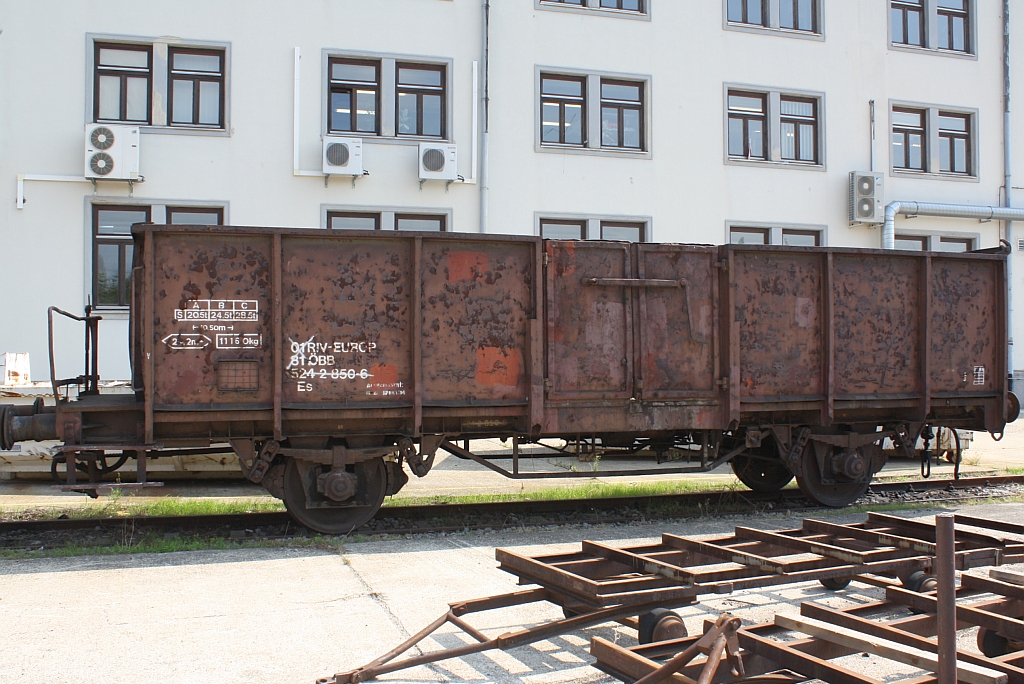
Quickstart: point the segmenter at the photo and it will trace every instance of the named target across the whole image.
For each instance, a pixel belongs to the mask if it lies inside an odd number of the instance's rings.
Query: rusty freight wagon
[[[100,315],[86,314],[86,370],[75,379],[53,379],[55,395],[69,385],[81,385],[76,401],[0,409],[0,442],[58,438],[71,486],[80,467],[92,477],[111,468],[108,459],[136,458],[143,481],[146,459],[169,453],[193,453],[230,442],[246,476],[283,500],[297,521],[322,532],[345,532],[373,517],[384,498],[408,482],[403,467],[425,476],[438,449],[479,461],[512,477],[542,477],[519,469],[518,444],[552,438],[604,449],[692,450],[700,464],[671,470],[709,470],[729,461],[742,482],[761,492],[782,488],[795,476],[806,495],[827,506],[842,506],[861,496],[884,461],[883,440],[908,452],[936,426],[1002,431],[1019,410],[1007,382],[1006,252],[1001,249],[959,254],[844,249],[540,240],[536,237],[137,225],[132,275],[131,354],[135,394],[109,396],[98,393],[95,344]],[[510,472],[466,449],[466,439],[496,436],[513,438],[513,464]]]

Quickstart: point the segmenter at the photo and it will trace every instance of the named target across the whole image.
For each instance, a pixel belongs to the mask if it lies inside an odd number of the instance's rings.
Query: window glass
[[[926,251],[927,237],[907,236],[895,235],[895,249],[899,250],[918,251]]]
[[[220,121],[220,83],[213,81],[203,81],[199,83],[200,98],[199,119],[199,124],[219,125]]]
[[[149,62],[149,53],[145,50],[135,50],[103,48],[99,50],[99,65],[106,66],[136,68],[148,68]]]
[[[96,286],[95,301],[97,305],[119,305],[120,267],[119,263],[120,255],[120,247],[116,244],[98,244],[95,263]]]
[[[431,136],[440,136],[442,129],[441,116],[442,108],[441,95],[424,94],[422,97],[423,108],[422,129],[422,135]]]
[[[191,123],[193,119],[193,83],[188,80],[177,80],[173,82],[172,95],[172,110],[171,119],[172,123]]]
[[[582,80],[578,79],[561,79],[549,77],[544,77],[542,80],[542,94],[575,96],[578,97],[582,96],[583,84]]]
[[[601,80],[601,142],[603,147],[611,147],[635,149],[643,149],[642,121],[643,117],[643,84]]]
[[[915,110],[900,110],[894,109],[892,115],[893,125],[905,126],[922,127],[923,112]]]
[[[640,87],[637,85],[630,85],[602,83],[602,98],[607,99],[614,99],[618,100],[639,102],[640,98]]]
[[[969,238],[954,238],[940,237],[937,251],[946,252],[966,252],[973,249],[973,240]]]
[[[219,208],[177,208],[167,207],[167,220],[169,224],[176,225],[219,225],[223,224],[223,210]]]
[[[808,231],[783,229],[782,234],[782,244],[786,246],[796,246],[811,247],[820,245],[820,233],[817,231]]]
[[[336,230],[377,230],[379,227],[379,214],[332,213],[328,214],[329,221],[328,222],[329,228]]]
[[[614,240],[632,242],[644,242],[644,228],[643,224],[614,223],[601,223],[601,238],[604,240]]]
[[[780,27],[787,29],[805,31],[815,31],[813,10],[813,4],[815,0],[780,0]]]
[[[172,68],[175,70],[220,73],[220,56],[212,54],[186,53],[179,52],[172,54]]]
[[[120,90],[121,79],[116,76],[99,76],[99,94],[98,115],[100,119],[106,119],[115,120],[119,118],[120,114]]]
[[[764,106],[764,101],[762,97],[756,97],[730,94],[729,99],[729,109],[735,111],[754,112],[759,113],[763,112]]]
[[[768,244],[769,233],[769,229],[753,228],[730,228],[730,243],[735,244],[760,245]]]
[[[358,64],[347,62],[333,62],[331,70],[331,77],[333,80],[348,81],[359,81],[371,83],[376,83],[377,79],[377,68],[375,65],[363,64]]]
[[[438,86],[442,86],[441,73],[438,69],[423,69],[404,67],[398,69],[398,81],[399,85],[415,85]]]
[[[404,216],[398,215],[396,218],[396,229],[402,231],[431,231],[436,232],[445,230],[445,216]]]
[[[142,223],[148,221],[148,210],[97,209],[97,233],[104,235],[130,235],[131,224]]]
[[[585,239],[585,222],[555,222],[542,220],[540,224],[541,236],[548,239],[569,240],[578,240]]]

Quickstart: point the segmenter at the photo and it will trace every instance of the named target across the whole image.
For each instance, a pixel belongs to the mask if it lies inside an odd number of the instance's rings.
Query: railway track
[[[581,523],[619,523],[650,519],[766,511],[808,511],[822,508],[810,502],[798,489],[786,489],[772,493],[760,493],[748,490],[725,490],[690,493],[590,499],[499,502],[472,504],[395,505],[382,508],[374,520],[357,530],[357,534],[408,534],[485,529],[498,529]],[[190,535],[271,539],[310,534],[283,511],[254,513],[187,516],[155,516],[18,520],[0,522],[0,548],[22,548],[36,538],[91,533],[102,541],[112,534],[131,532],[132,538],[167,531],[171,535]],[[1024,488],[1024,475],[963,478],[957,481],[941,479],[873,483],[862,502],[867,504],[894,501],[942,504],[972,499],[1010,496],[1017,493],[1013,488]]]

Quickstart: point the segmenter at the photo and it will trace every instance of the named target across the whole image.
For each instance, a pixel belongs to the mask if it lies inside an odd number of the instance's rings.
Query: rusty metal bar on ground
[[[936,515],[936,544],[937,550],[934,570],[937,578],[938,660],[938,684],[957,684],[957,647],[955,567],[955,539],[954,516],[950,514]]]

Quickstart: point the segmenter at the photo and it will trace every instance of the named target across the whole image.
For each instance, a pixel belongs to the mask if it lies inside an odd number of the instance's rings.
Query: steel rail
[[[550,514],[613,510],[628,508],[645,509],[699,507],[709,508],[726,505],[749,505],[750,509],[762,505],[806,502],[806,497],[795,487],[771,493],[726,489],[701,492],[583,499],[568,499],[460,504],[395,505],[382,507],[374,519],[378,521],[424,521],[473,517],[532,516]],[[120,528],[131,525],[135,530],[169,528],[207,529],[220,527],[252,529],[256,527],[299,525],[285,512],[255,512],[251,513],[180,516],[127,516],[123,517],[14,520],[0,522],[0,536],[13,532],[41,532]],[[937,479],[873,483],[868,492],[875,494],[896,494],[948,490],[952,492],[980,487],[993,487],[1010,484],[1024,484],[1024,475],[963,478],[956,480]],[[368,534],[399,534],[495,527],[494,523],[477,525],[413,526],[400,529],[364,529]],[[539,522],[509,521],[512,526],[570,524],[577,521],[544,520]],[[812,504],[797,507],[809,510],[822,508]],[[602,521],[613,522],[617,520],[602,517]]]

